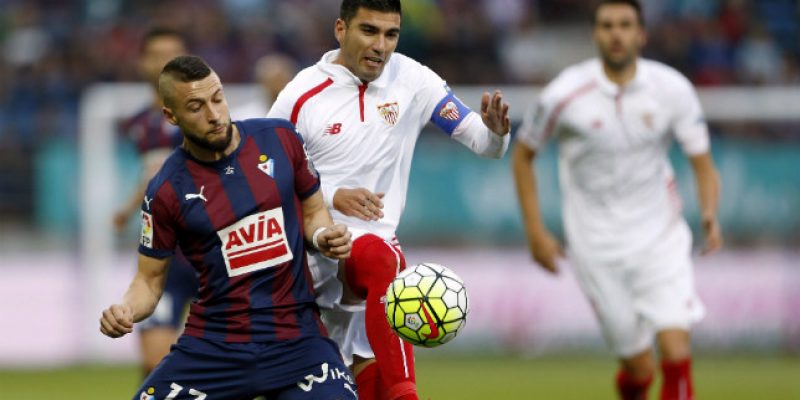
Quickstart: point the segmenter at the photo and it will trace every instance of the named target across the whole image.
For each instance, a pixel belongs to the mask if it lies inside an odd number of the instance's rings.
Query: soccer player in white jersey
[[[483,94],[480,114],[473,112],[451,93],[444,80],[428,68],[401,54],[393,54],[398,42],[401,24],[401,8],[399,0],[343,0],[334,32],[341,49],[329,52],[315,65],[300,72],[280,94],[268,116],[288,118],[295,123],[320,174],[324,196],[335,221],[348,225],[355,238],[352,255],[337,271],[336,261],[319,256],[312,257],[319,304],[324,308],[323,317],[330,334],[339,344],[346,360],[353,366],[361,400],[386,399],[417,399],[412,348],[392,332],[387,323],[381,299],[390,281],[406,264],[394,234],[404,208],[414,146],[422,128],[431,121],[451,137],[482,156],[500,159],[506,151],[509,141],[508,105],[504,103],[500,92]]]
[[[640,4],[635,0],[603,0],[595,11],[593,35],[600,57],[567,68],[544,89],[535,112],[526,115],[512,154],[512,163],[530,249],[535,260],[550,272],[557,272],[556,259],[563,254],[562,247],[544,225],[540,215],[533,160],[549,138],[558,140],[560,182],[562,189],[567,253],[581,285],[597,315],[608,343],[622,363],[615,382],[621,399],[644,399],[656,369],[653,352],[653,338],[659,351],[663,376],[661,399],[693,399],[689,326],[703,317],[704,310],[695,293],[691,260],[691,233],[681,214],[681,205],[667,153],[673,138],[678,140],[695,173],[707,253],[718,249],[723,243],[716,215],[720,182],[709,149],[708,132],[698,98],[689,81],[667,65],[638,57],[645,38]]]

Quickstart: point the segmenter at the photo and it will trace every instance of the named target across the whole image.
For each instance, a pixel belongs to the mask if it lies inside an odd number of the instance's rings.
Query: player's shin
[[[365,320],[367,337],[374,353],[377,362],[383,399],[396,400],[417,400],[415,381],[413,347],[399,338],[388,325],[382,300],[387,287],[396,274],[405,267],[404,257],[396,248],[379,237],[372,235],[366,235],[354,240],[351,256],[346,262],[347,282],[353,292],[366,297],[366,311]]]
[[[662,361],[661,366],[663,377],[663,381],[660,400],[694,400],[692,376],[691,378],[691,357],[680,361]]]
[[[637,379],[629,374],[624,369],[620,369],[616,377],[616,387],[620,399],[625,400],[645,400],[647,397],[647,393],[653,379],[652,375],[644,379]]]

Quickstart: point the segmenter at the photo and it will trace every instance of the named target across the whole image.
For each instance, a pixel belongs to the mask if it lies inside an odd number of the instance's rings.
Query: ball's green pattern
[[[407,268],[394,279],[387,289],[385,302],[387,320],[389,324],[401,338],[415,345],[430,347],[436,347],[453,339],[465,324],[468,308],[468,300],[464,282],[454,273],[442,265],[430,263],[424,263]]]

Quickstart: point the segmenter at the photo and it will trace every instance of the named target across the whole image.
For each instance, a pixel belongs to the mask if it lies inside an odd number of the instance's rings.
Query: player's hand
[[[115,304],[104,310],[100,319],[100,330],[103,334],[112,338],[118,338],[133,331],[133,312],[129,305]]]
[[[482,97],[481,106],[481,116],[484,123],[491,131],[499,135],[505,135],[510,132],[509,105],[503,101],[501,90],[497,90],[492,94],[491,99],[489,93],[485,92]]]
[[[118,233],[124,231],[128,224],[130,213],[120,210],[115,213],[113,217],[112,223],[114,228]]]
[[[345,259],[349,257],[352,247],[352,235],[348,230],[346,226],[342,224],[335,224],[321,232],[317,238],[318,250],[325,256],[338,259]]]
[[[702,226],[705,238],[705,245],[702,251],[703,256],[704,255],[710,254],[719,250],[723,245],[724,240],[723,239],[720,226],[717,218],[715,217],[703,218]]]
[[[376,221],[385,215],[382,211],[383,205],[381,200],[384,196],[384,193],[374,193],[364,188],[355,188],[351,189],[345,188],[339,188],[334,195],[333,202],[333,207],[337,210],[345,215],[355,217],[367,221]]]
[[[542,231],[533,235],[533,239],[529,239],[529,247],[534,260],[542,266],[547,271],[554,274],[558,274],[557,258],[564,258],[564,252],[562,247],[558,240],[548,231]]]

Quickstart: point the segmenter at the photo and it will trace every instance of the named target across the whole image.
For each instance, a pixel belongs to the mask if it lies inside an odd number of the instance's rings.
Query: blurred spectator
[[[338,2],[327,0],[165,0],[161,1],[105,0],[58,1],[54,0],[0,0],[0,139],[0,150],[22,151],[28,160],[49,138],[58,137],[71,141],[76,139],[78,108],[82,90],[94,82],[118,82],[135,80],[136,41],[150,25],[168,26],[188,33],[191,46],[214,66],[224,82],[251,82],[251,67],[262,54],[283,53],[292,57],[300,68],[315,62],[325,50],[335,45],[329,31],[338,12]],[[398,49],[441,72],[451,85],[468,84],[538,83],[546,81],[561,67],[593,55],[579,29],[591,14],[592,2],[577,0],[404,0],[403,45]],[[651,43],[647,56],[673,65],[700,85],[733,84],[789,84],[798,82],[799,30],[797,0],[643,0]],[[21,168],[15,158],[0,156],[0,167],[11,177]]]

